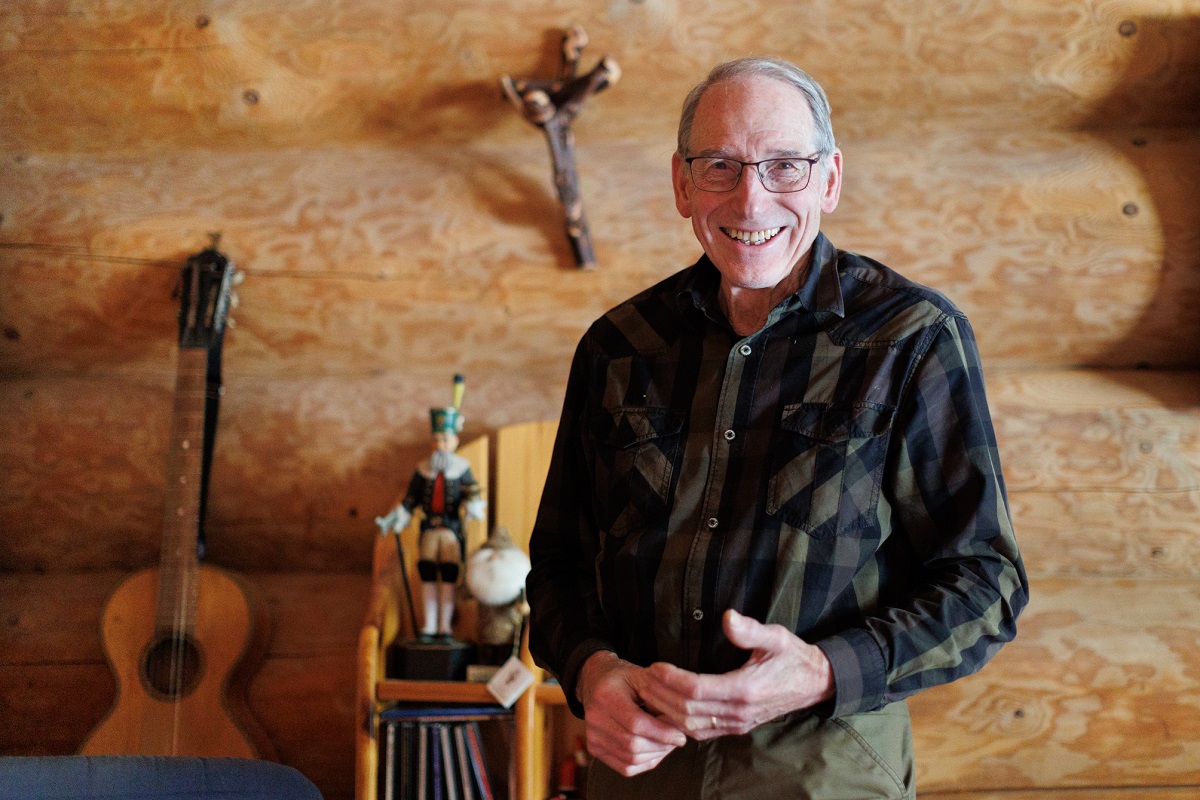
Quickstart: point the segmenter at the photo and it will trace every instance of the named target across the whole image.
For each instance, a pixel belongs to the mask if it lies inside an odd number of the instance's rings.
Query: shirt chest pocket
[[[771,477],[768,492],[768,513],[816,538],[826,538],[868,526],[874,523],[894,408],[887,405],[863,402],[854,404],[801,403],[785,406],[771,461]]]
[[[617,407],[597,416],[591,431],[595,454],[595,492],[597,521],[602,531],[611,536],[622,537],[632,531],[643,530],[668,516],[670,486],[683,423],[681,416],[668,409],[644,407]]]

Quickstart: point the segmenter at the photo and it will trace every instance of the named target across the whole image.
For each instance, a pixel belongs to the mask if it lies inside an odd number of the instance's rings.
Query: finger
[[[662,717],[693,739],[702,740],[732,732],[740,717],[738,704],[723,700],[702,700],[683,697],[668,687],[665,682],[656,681],[647,687],[647,694],[654,694],[649,704],[660,710]],[[689,678],[685,678],[685,683],[690,686],[695,683]]]
[[[614,748],[603,742],[593,743],[589,741],[588,750],[591,755],[625,777],[630,777],[650,770],[657,766],[674,748],[663,748],[657,751],[630,753],[618,747]]]
[[[632,736],[650,743],[671,748],[682,746],[685,742],[685,737],[681,731],[666,718],[651,715],[643,712],[638,714],[631,722],[628,728],[628,733]]]
[[[685,744],[685,737],[672,724],[619,697],[615,702],[608,704],[596,704],[584,714],[589,731],[594,728],[611,740],[638,739],[643,740],[651,746],[671,748]]]
[[[688,737],[698,741],[703,741],[725,735],[734,731],[728,722],[730,718],[721,716],[717,714],[695,713],[686,717],[683,724],[686,728]]]
[[[610,754],[619,754],[622,759],[629,761],[644,760],[669,752],[687,741],[678,731],[671,730],[680,739],[666,743],[624,732],[589,725],[586,729],[588,749],[594,748]]]
[[[665,662],[656,662],[646,669],[644,678],[646,684],[640,688],[642,696],[650,695],[677,708],[682,703],[690,700],[703,699],[699,694],[699,687],[705,676]]]
[[[587,728],[587,748],[593,755],[606,757],[610,762],[619,763],[623,765],[635,765],[658,760],[676,748],[675,746],[656,743],[642,738],[625,735],[612,735]]]
[[[701,741],[718,737],[724,735],[727,731],[721,717],[716,714],[704,714],[698,713],[688,718],[688,723],[692,730],[691,737]]]
[[[620,773],[627,776],[643,772],[654,767],[671,751],[685,743],[686,739],[681,732],[643,713],[638,713],[641,718],[633,720],[628,728],[621,720],[601,713],[587,719],[586,739],[589,752]],[[640,735],[632,730],[636,730],[648,735]]]
[[[694,705],[698,699],[695,692],[694,674],[668,664],[654,664],[646,671],[644,684],[639,687],[639,694],[648,709],[657,716],[670,721],[676,727],[686,730],[691,730],[685,723],[686,718],[692,713]]]
[[[723,616],[723,629],[730,642],[741,649],[750,650],[777,650],[780,646],[779,636],[775,627],[766,625],[751,617],[743,615],[733,609],[728,609]]]
[[[666,663],[656,663],[647,670],[648,682],[642,693],[668,709],[676,716],[719,714],[726,705],[737,700],[740,694],[741,675],[736,671],[720,674],[697,674]]]

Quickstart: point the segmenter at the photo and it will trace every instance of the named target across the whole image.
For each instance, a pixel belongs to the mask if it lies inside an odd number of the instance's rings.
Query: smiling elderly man
[[[561,680],[572,710],[586,718],[590,798],[839,798],[915,798],[910,723],[904,697],[975,672],[1011,637],[1029,591],[1011,524],[976,344],[965,316],[944,297],[867,258],[837,249],[818,229],[839,202],[843,164],[823,90],[804,72],[784,61],[753,57],[720,65],[686,98],[672,170],[676,207],[690,221],[705,255],[691,266],[606,313],[585,334],[573,360],[553,458],[531,544],[531,645],[535,658]]]

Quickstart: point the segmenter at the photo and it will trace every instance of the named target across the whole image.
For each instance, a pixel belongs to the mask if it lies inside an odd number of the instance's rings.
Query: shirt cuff
[[[561,673],[558,678],[565,695],[567,704],[571,712],[580,719],[584,719],[584,707],[577,697],[576,691],[578,684],[579,673],[587,659],[596,652],[605,651],[614,651],[613,645],[603,640],[596,638],[590,638],[577,645],[568,658]]]
[[[874,710],[882,706],[886,685],[886,669],[882,651],[875,639],[864,630],[851,629],[815,643],[825,654],[830,662],[834,678],[835,692],[830,717],[843,717],[851,714]]]

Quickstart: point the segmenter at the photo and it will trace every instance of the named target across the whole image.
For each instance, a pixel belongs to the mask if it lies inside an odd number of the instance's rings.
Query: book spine
[[[466,732],[472,772],[478,786],[481,800],[494,800],[494,794],[491,788],[481,742],[481,736],[478,723],[473,721],[466,724]]]
[[[396,755],[396,722],[387,722],[386,727],[384,785],[382,795],[382,800],[396,800],[395,789]]]
[[[417,795],[417,765],[418,759],[417,748],[418,728],[413,722],[400,722],[399,753],[400,774],[397,780],[399,795],[397,800],[413,800]]]
[[[457,787],[456,771],[454,767],[454,753],[452,747],[452,742],[450,726],[446,725],[440,725],[438,730],[441,742],[441,747],[443,774],[447,800],[459,800],[459,794]]]
[[[429,772],[427,760],[428,746],[428,728],[422,724],[418,729],[418,739],[417,754],[418,764],[416,794],[417,800],[429,800],[428,788],[429,784]]]
[[[478,796],[474,786],[470,764],[470,758],[465,731],[465,723],[454,726],[455,752],[459,783],[462,788],[462,800],[475,800]]]
[[[431,723],[428,737],[430,746],[429,751],[429,768],[432,778],[432,789],[431,794],[432,800],[446,800],[443,779],[441,760],[440,736],[437,729],[440,727],[440,723]]]

